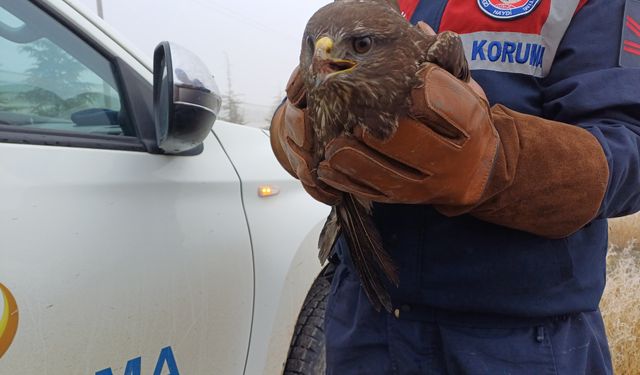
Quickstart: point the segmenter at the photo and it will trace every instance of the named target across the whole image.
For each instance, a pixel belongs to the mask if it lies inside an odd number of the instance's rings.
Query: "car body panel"
[[[214,131],[221,141],[241,177],[243,188],[243,197],[253,242],[256,280],[256,292],[254,322],[247,370],[246,374],[275,374],[281,372],[300,307],[321,266],[317,256],[317,241],[324,219],[329,213],[329,207],[309,198],[298,181],[292,178],[278,163],[263,132],[255,129],[219,121],[214,126]],[[258,197],[258,186],[270,184],[279,190],[279,194],[265,198]]]
[[[0,276],[17,300],[21,320],[14,344],[0,362],[0,374],[88,374],[108,367],[121,368],[130,358],[142,355],[152,360],[143,362],[143,374],[151,373],[161,348],[171,346],[183,373],[242,373],[250,332],[253,280],[249,237],[242,209],[237,176],[215,139],[210,136],[205,145],[207,152],[195,157],[172,157],[133,152],[0,144],[0,240]]]

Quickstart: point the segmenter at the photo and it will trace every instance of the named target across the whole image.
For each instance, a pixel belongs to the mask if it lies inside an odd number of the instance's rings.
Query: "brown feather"
[[[399,285],[397,270],[387,252],[383,249],[381,237],[369,211],[350,194],[344,194],[342,202],[336,206],[338,216],[345,232],[354,266],[361,279],[361,284],[365,293],[375,309],[379,311],[381,307],[390,312],[392,308],[390,296],[383,283],[379,273],[380,270],[395,286]]]
[[[328,260],[332,249],[337,239],[341,232],[341,227],[339,219],[337,214],[337,210],[334,205],[326,221],[320,234],[319,240],[318,247],[320,251],[318,256],[321,263],[323,263]]]

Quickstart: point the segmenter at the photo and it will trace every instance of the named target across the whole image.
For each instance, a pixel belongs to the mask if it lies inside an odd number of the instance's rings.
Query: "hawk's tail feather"
[[[336,207],[334,206],[331,211],[328,217],[320,234],[318,245],[319,251],[318,257],[322,265],[326,262],[329,257],[332,249],[340,233],[341,227],[338,218]]]
[[[369,211],[350,194],[345,194],[344,199],[336,207],[340,226],[344,231],[350,246],[350,252],[356,271],[359,275],[364,291],[375,309],[379,311],[381,306],[390,313],[392,309],[391,299],[378,271],[379,270],[387,277],[390,282],[397,286],[399,282],[397,270],[389,254],[384,250],[381,237]]]

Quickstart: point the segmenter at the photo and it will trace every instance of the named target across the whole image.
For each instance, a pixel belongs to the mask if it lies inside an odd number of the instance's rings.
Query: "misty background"
[[[173,41],[196,53],[207,65],[214,76],[225,98],[235,99],[240,116],[245,124],[261,127],[267,125],[275,105],[284,97],[284,90],[292,69],[297,65],[304,28],[312,13],[332,0],[254,0],[240,1],[201,0],[75,0],[96,14],[101,1],[103,19],[150,59],[156,45],[163,40]],[[221,115],[228,117],[228,110]]]

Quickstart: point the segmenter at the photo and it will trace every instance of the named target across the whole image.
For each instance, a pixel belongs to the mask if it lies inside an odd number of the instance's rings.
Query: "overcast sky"
[[[223,92],[227,88],[226,56],[228,56],[234,91],[240,93],[244,102],[271,107],[277,97],[281,96],[291,71],[297,64],[303,31],[307,21],[316,10],[332,1],[328,0],[237,0],[231,1],[211,0],[103,0],[104,19],[150,57],[156,44],[163,40],[175,41],[199,55],[209,67]],[[92,10],[96,12],[96,0],[77,0]]]

